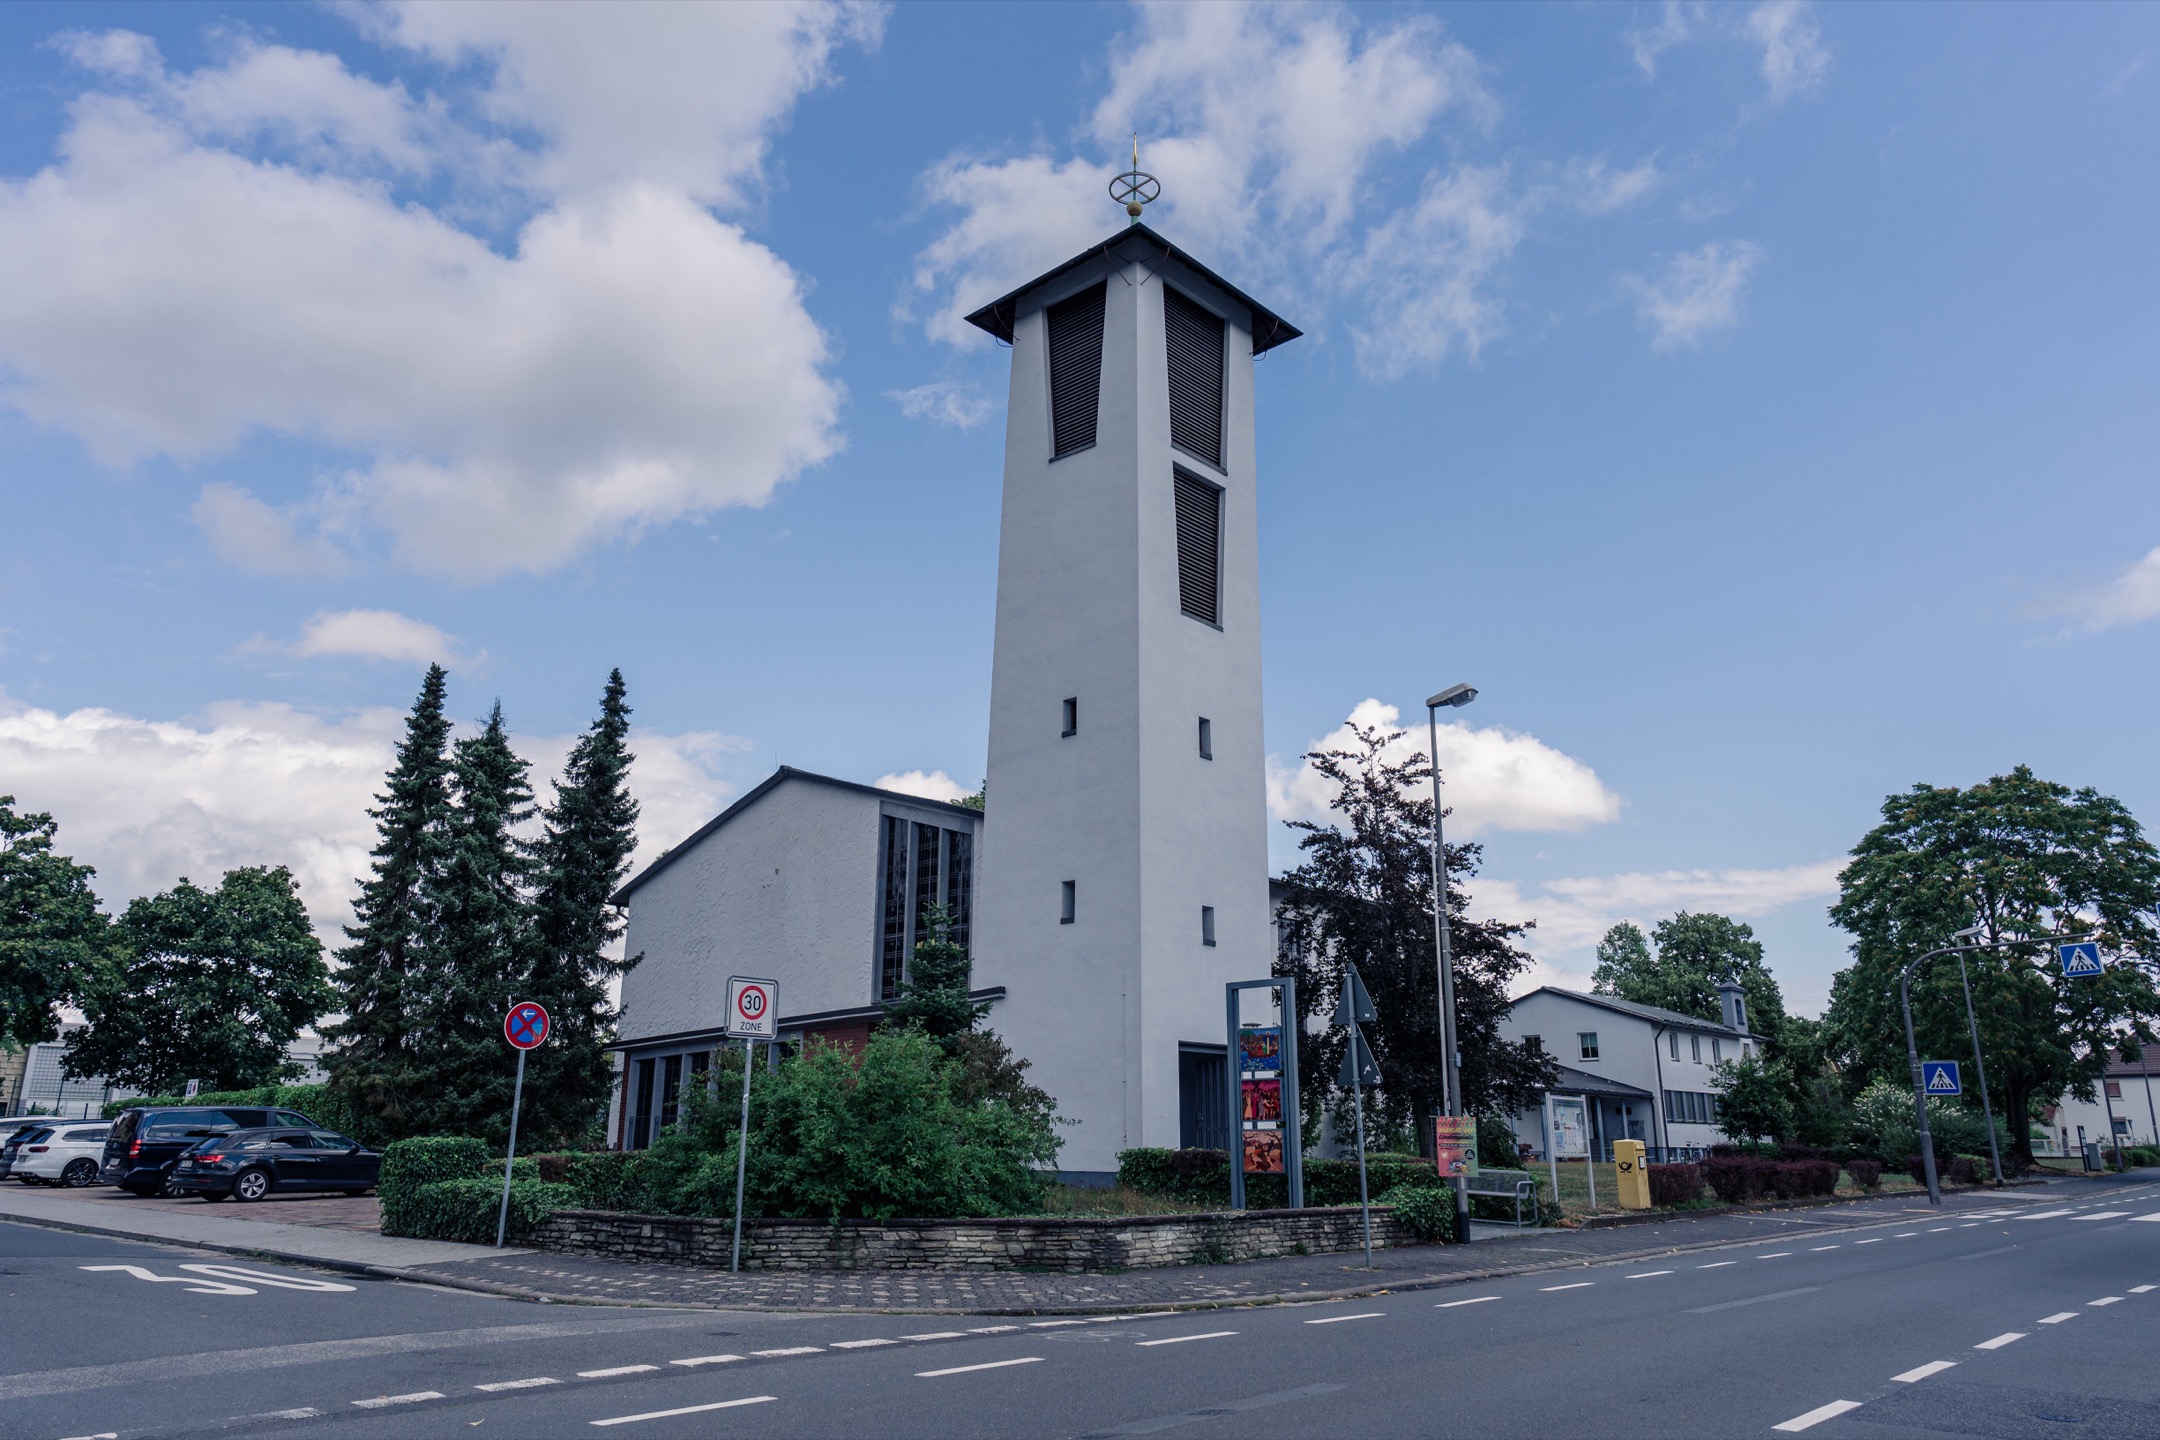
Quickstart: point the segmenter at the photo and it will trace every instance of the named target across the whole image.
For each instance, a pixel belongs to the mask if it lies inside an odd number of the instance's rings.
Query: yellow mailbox
[[[1617,1177],[1618,1203],[1624,1209],[1647,1210],[1651,1204],[1647,1171],[1646,1150],[1644,1143],[1636,1140],[1619,1140],[1614,1142],[1613,1148]]]

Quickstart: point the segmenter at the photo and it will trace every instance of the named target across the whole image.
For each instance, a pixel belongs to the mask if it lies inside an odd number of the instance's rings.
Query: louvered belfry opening
[[[1218,468],[1223,469],[1222,439],[1225,360],[1225,321],[1174,289],[1165,288],[1164,293],[1171,440],[1175,447]]]
[[[1220,580],[1221,488],[1178,467],[1174,472],[1180,607],[1185,615],[1215,625],[1220,625]]]
[[[1105,281],[1047,308],[1047,318],[1053,441],[1053,458],[1087,448],[1095,444],[1100,392],[1106,291]]]

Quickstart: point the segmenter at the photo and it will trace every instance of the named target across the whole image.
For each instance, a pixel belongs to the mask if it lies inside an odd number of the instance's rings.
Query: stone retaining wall
[[[1079,1273],[1255,1259],[1302,1253],[1342,1253],[1362,1248],[1360,1211],[1351,1207],[1112,1218],[1008,1218],[965,1220],[828,1221],[759,1219],[744,1225],[744,1267],[767,1270],[1034,1270]],[[724,1220],[560,1210],[519,1243],[538,1248],[607,1258],[726,1268],[730,1258],[732,1223]],[[1386,1206],[1371,1211],[1375,1249],[1417,1243]]]

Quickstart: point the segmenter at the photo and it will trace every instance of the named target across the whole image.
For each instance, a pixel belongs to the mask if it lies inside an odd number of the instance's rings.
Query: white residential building
[[[2126,1060],[2120,1052],[2111,1053],[2105,1075],[2095,1086],[2094,1099],[2082,1101],[2067,1093],[2060,1098],[2044,1127],[2048,1132],[2054,1153],[2077,1156],[2089,1142],[2112,1146],[2119,1135],[2123,1146],[2154,1146],[2160,1129],[2160,1058],[2159,1047],[2149,1047],[2139,1060]]]
[[[1756,1054],[1763,1041],[1749,1029],[1740,986],[1728,983],[1719,987],[1725,1021],[1721,1023],[1609,996],[1545,986],[1516,998],[1500,1028],[1503,1039],[1534,1042],[1557,1062],[1562,1072],[1548,1093],[1553,1097],[1584,1099],[1589,1141],[1602,1157],[1619,1138],[1641,1140],[1656,1153],[1705,1147],[1727,1139],[1717,1124],[1717,1086],[1712,1066]],[[1542,1159],[1549,1153],[1546,1112],[1540,1107],[1514,1117],[1517,1142]]]

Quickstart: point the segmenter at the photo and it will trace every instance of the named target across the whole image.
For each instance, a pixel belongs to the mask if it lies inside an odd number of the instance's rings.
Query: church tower
[[[1138,220],[1155,183],[1135,170],[1116,197],[1129,200],[1130,226],[967,318],[1012,346],[998,573],[985,821],[973,930],[976,983],[1007,988],[992,1021],[1068,1119],[1061,1169],[1100,1177],[1128,1146],[1228,1145],[1224,982],[1268,975],[1276,948],[1269,900],[1259,621],[1253,358],[1301,334]]]

